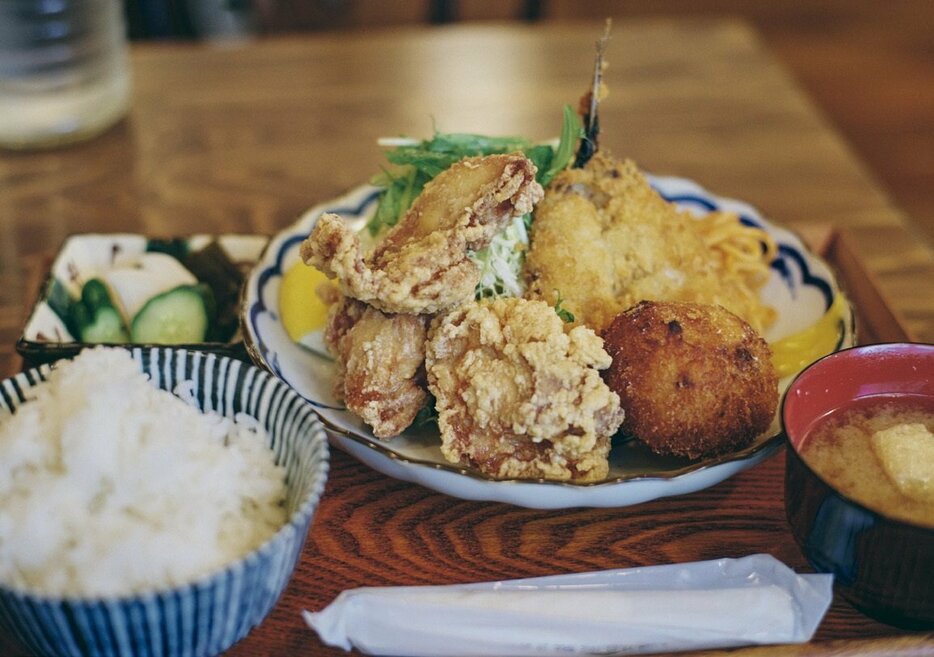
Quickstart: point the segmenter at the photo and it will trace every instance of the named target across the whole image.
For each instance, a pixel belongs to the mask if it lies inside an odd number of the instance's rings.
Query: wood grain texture
[[[287,654],[338,655],[344,652],[320,646],[314,633],[300,626],[300,609],[320,610],[343,589],[359,586],[443,584],[494,580],[769,553],[799,571],[808,569],[788,530],[782,501],[784,459],[781,453],[753,469],[706,490],[689,495],[619,509],[529,510],[503,504],[482,504],[445,497],[416,486],[382,477],[340,452],[335,452],[329,482],[297,572],[272,616],[229,654],[244,657],[255,657]],[[878,650],[900,631],[867,619],[842,600],[836,598],[813,642],[817,652],[826,641],[848,639],[850,650],[859,647],[863,639],[879,639]],[[931,636],[906,634],[901,637],[917,638],[914,648],[934,649]]]
[[[791,646],[785,645],[744,649],[740,652],[743,657],[869,657],[929,657],[932,652],[931,646],[932,634],[881,639],[849,640],[835,640],[822,643],[811,643]],[[693,653],[695,657],[724,657],[737,655],[737,651],[700,651]]]
[[[549,138],[558,133],[562,103],[575,103],[586,85],[598,23],[538,26],[470,26],[281,38],[228,47],[170,44],[133,47],[135,98],[129,118],[96,140],[61,151],[0,155],[0,369],[8,373],[18,366],[11,346],[22,328],[22,309],[30,297],[28,263],[49,255],[70,233],[126,231],[162,236],[204,232],[274,232],[293,222],[304,209],[367,180],[382,164],[376,138],[387,135],[429,135],[432,128]],[[934,341],[934,310],[930,295],[934,255],[906,229],[903,216],[746,24],[727,20],[649,20],[628,22],[614,29],[607,76],[611,94],[603,109],[603,146],[636,159],[647,171],[691,177],[717,193],[747,200],[777,222],[828,225],[845,231],[848,250],[911,338]],[[229,653],[236,656],[344,654],[324,647],[301,625],[300,609],[320,609],[344,589],[363,585],[444,584],[770,553],[797,569],[807,568],[787,528],[782,502],[783,461],[780,455],[715,487],[690,495],[623,508],[540,511],[462,501],[380,475],[336,451],[329,482],[296,575],[271,617]],[[915,637],[924,650],[934,646],[929,637],[909,635],[869,620],[838,598],[818,632],[814,647],[845,639],[871,649],[896,637]],[[0,639],[0,655],[16,655],[14,647]]]

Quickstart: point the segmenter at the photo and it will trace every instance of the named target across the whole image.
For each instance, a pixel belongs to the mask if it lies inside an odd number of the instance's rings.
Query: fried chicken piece
[[[723,270],[718,252],[705,242],[701,220],[679,210],[656,192],[631,160],[619,162],[602,150],[582,169],[568,169],[555,177],[537,207],[531,233],[531,244],[526,263],[527,298],[541,299],[552,305],[558,301],[580,321],[600,333],[619,313],[643,299],[719,303],[760,329],[772,312],[761,303],[756,292],[742,293],[752,277]],[[767,278],[768,267],[764,255],[760,267],[766,273],[759,285]]]
[[[521,153],[467,158],[453,165],[430,181],[398,224],[390,229],[369,255],[363,255],[358,237],[335,214],[323,214],[301,248],[301,257],[308,264],[314,265],[331,278],[338,278],[343,293],[390,313],[435,313],[449,309],[473,298],[481,272],[468,256],[468,252],[484,248],[513,218],[529,213],[543,195],[542,187],[535,180],[536,166]]]
[[[435,396],[444,457],[449,461],[473,467],[495,478],[540,478],[581,482],[599,481],[607,477],[610,440],[623,419],[618,397],[604,384],[598,371],[611,365],[600,338],[590,328],[566,325],[546,303],[516,298],[502,298],[492,301],[471,302],[435,319],[430,326],[426,356],[429,389]]]
[[[344,297],[330,308],[324,339],[329,350],[336,358],[338,370],[334,385],[335,396],[344,402],[349,409],[370,425],[375,436],[384,439],[396,436],[408,427],[427,400],[424,366],[427,317],[408,314],[388,315],[362,302]]]
[[[618,393],[626,415],[622,430],[645,442],[655,453],[700,458],[741,449],[770,427],[778,401],[777,378],[767,343],[742,319],[720,306],[701,304],[645,301],[619,315],[602,334],[613,363],[602,375],[610,387]]]

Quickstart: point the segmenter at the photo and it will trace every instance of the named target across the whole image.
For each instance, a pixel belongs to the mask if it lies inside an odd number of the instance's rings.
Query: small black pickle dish
[[[72,357],[87,346],[102,344],[129,347],[171,346],[232,357],[249,362],[239,329],[240,299],[244,278],[264,249],[269,238],[258,235],[196,235],[185,237],[157,238],[133,234],[83,234],[68,236],[45,273],[40,286],[37,275],[38,296],[16,345],[25,369]],[[142,308],[127,315],[126,296],[139,297],[148,289]],[[181,284],[162,264],[174,264],[169,269],[187,272]],[[203,320],[203,331],[192,331],[196,319]],[[153,264],[153,253],[164,257]]]

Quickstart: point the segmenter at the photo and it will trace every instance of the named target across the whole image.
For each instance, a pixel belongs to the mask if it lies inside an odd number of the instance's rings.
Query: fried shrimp
[[[543,194],[542,186],[535,180],[536,166],[521,153],[466,158],[446,169],[428,183],[399,222],[390,229],[369,255],[364,256],[359,238],[336,214],[323,214],[301,247],[302,261],[318,268],[330,278],[337,278],[343,293],[388,313],[430,314],[444,311],[472,299],[481,275],[480,268],[469,258],[469,252],[484,248],[514,218],[530,213]]]
[[[744,447],[770,427],[778,401],[777,380],[767,343],[744,321],[720,306],[686,303],[643,302],[617,316],[602,335],[614,363],[602,374],[610,387],[619,394],[626,416],[622,429],[645,443],[656,453],[697,458],[719,454]]]
[[[611,365],[601,339],[587,327],[567,325],[543,302],[503,297],[491,302],[471,302],[435,319],[429,330],[426,358],[429,390],[436,396],[443,455],[448,461],[474,467],[483,473],[496,478],[540,478],[581,482],[599,481],[607,476],[610,440],[623,418],[618,398],[602,380],[598,371]]]

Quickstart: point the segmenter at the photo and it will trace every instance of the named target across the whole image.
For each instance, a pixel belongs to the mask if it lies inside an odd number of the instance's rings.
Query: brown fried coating
[[[399,222],[387,232],[371,253],[364,255],[359,237],[335,214],[326,213],[320,217],[309,236],[301,245],[301,256],[304,262],[316,267],[330,278],[337,278],[343,293],[388,313],[431,314],[447,310],[473,298],[481,273],[479,267],[469,258],[469,252],[484,248],[514,218],[529,213],[543,195],[542,187],[535,179],[537,168],[522,152],[466,158],[446,169],[428,183]]]
[[[720,304],[744,318],[761,331],[775,313],[759,300],[757,290],[766,279],[749,282],[747,274],[721,269],[719,256],[705,240],[704,223],[662,198],[632,160],[617,160],[603,149],[582,169],[567,169],[555,177],[545,192],[544,198],[536,207],[525,271],[528,286],[525,296],[554,304],[559,300],[578,320],[600,333],[616,315],[644,299]],[[763,260],[761,269],[769,270]]]
[[[540,478],[580,482],[599,481],[607,476],[610,439],[623,419],[618,398],[603,381],[598,372],[611,364],[601,340],[590,328],[566,325],[546,303],[515,298],[502,298],[494,301],[470,302],[432,321],[426,353],[429,388],[435,396],[444,457],[449,461],[468,465],[496,478]]]
[[[384,439],[396,436],[409,426],[428,398],[425,382],[424,364],[427,317],[407,314],[389,315],[354,299],[344,297],[331,306],[325,330],[325,343],[337,362],[337,374],[334,385],[335,396],[346,404],[347,408],[371,425],[374,436]]]
[[[747,445],[771,425],[778,400],[777,379],[768,345],[745,321],[720,306],[690,303],[644,301],[617,316],[602,335],[614,363],[603,373],[605,381],[618,394],[626,414],[622,429],[642,441],[658,454],[700,458],[736,450]]]

